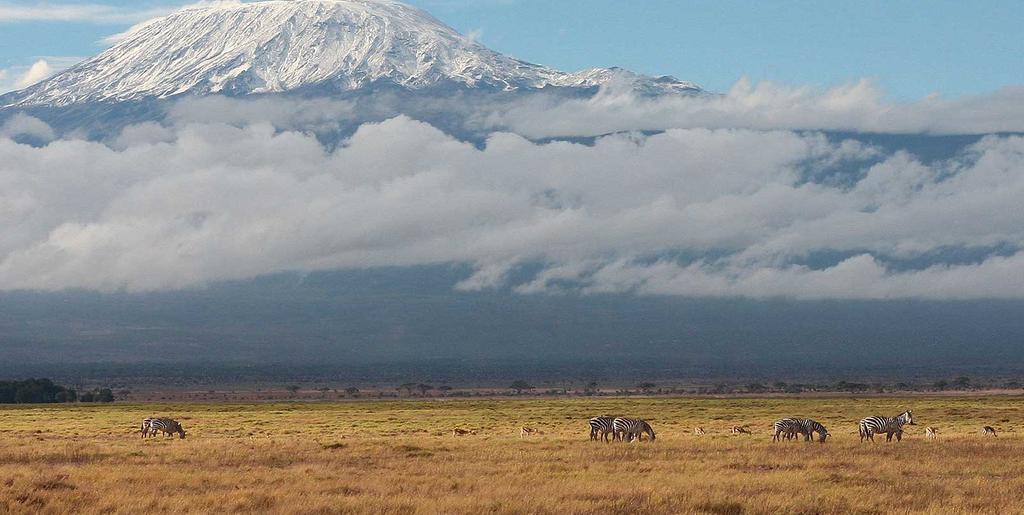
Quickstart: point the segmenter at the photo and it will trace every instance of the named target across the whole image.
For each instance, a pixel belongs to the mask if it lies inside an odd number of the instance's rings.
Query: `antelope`
[[[694,430],[694,434],[698,436],[702,436],[706,435],[706,430],[702,427],[695,427]]]
[[[938,430],[935,428],[930,426],[925,428],[925,432],[926,438],[931,439],[936,439],[937,437]]]
[[[475,430],[470,430],[459,428],[454,428],[452,432],[453,437],[472,435],[476,435],[477,434]]]
[[[537,435],[540,434],[540,431],[534,428],[526,427],[525,426],[521,428],[520,437],[523,438],[533,435]]]
[[[984,426],[983,430],[983,434],[987,436],[991,436],[996,437],[996,430],[991,426]]]

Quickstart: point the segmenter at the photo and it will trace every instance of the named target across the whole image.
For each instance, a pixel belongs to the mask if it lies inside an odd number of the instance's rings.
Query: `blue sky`
[[[647,0],[626,2],[619,0],[409,0],[464,33],[478,32],[483,44],[520,58],[568,70],[597,66],[621,66],[649,74],[670,74],[719,92],[727,89],[740,77],[799,85],[826,87],[864,77],[873,77],[894,100],[918,99],[934,92],[949,96],[987,93],[1005,86],[1024,84],[1024,40],[1018,31],[1024,18],[1024,1],[887,1],[829,2],[794,0],[763,2],[728,0]],[[0,85],[9,88],[37,59],[44,58],[59,67],[76,57],[92,55],[103,49],[100,39],[128,27],[133,20],[181,2],[130,2],[122,0],[83,2],[0,0]]]

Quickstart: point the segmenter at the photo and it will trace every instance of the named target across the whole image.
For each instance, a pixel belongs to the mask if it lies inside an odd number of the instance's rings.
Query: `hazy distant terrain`
[[[705,299],[619,295],[524,295],[508,292],[456,293],[451,286],[467,273],[458,267],[426,267],[279,276],[183,292],[139,294],[57,293],[0,293],[0,332],[4,341],[4,374],[30,370],[27,365],[103,363],[113,376],[133,375],[142,364],[205,364],[168,369],[184,376],[232,364],[237,372],[267,379],[276,364],[300,366],[294,373],[402,382],[406,380],[486,382],[487,378],[616,378],[623,379],[752,376],[810,379],[843,370],[904,380],[922,375],[976,371],[1011,372],[1020,370],[1024,301],[925,302],[921,301],[824,301]]]

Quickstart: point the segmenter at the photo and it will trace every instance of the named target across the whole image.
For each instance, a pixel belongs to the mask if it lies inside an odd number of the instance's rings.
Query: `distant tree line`
[[[74,389],[55,384],[49,379],[43,378],[37,379],[31,378],[26,380],[16,381],[0,381],[0,404],[45,403],[92,402],[114,402],[113,392],[108,388],[86,391],[80,394]]]

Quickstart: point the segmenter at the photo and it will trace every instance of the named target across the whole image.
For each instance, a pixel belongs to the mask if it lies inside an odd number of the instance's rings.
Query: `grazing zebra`
[[[523,438],[533,435],[540,434],[540,431],[534,428],[526,427],[525,426],[521,428],[520,437]]]
[[[803,435],[805,441],[812,441],[815,432],[818,433],[818,441],[824,443],[828,436],[830,436],[826,428],[821,424],[816,421],[809,419],[794,418],[790,417],[776,421],[773,426],[774,432],[773,441],[781,441],[782,437],[787,440],[795,438],[799,435]]]
[[[703,427],[698,427],[694,428],[694,434],[698,436],[702,436],[706,435],[706,432]]]
[[[472,435],[476,435],[476,430],[469,430],[461,428],[454,428],[452,432],[454,437]]]
[[[597,417],[594,417],[589,420],[590,430],[590,438],[592,441],[601,440],[608,442],[608,435],[610,434],[614,436],[614,423],[615,417],[605,416],[601,416]]]
[[[860,421],[858,429],[861,441],[868,440],[874,441],[873,436],[877,433],[886,433],[887,437],[886,442],[891,441],[894,434],[896,435],[897,441],[901,441],[903,432],[903,425],[915,425],[911,411],[908,410],[895,417],[871,416]]]
[[[731,430],[731,434],[752,434],[751,431],[744,426],[732,426]]]
[[[635,437],[639,440],[642,434],[646,433],[652,442],[657,438],[652,427],[646,421],[639,419],[635,419],[618,417],[613,420],[613,440],[632,441]]]
[[[150,418],[149,423],[150,431],[152,436],[155,436],[158,431],[163,432],[166,436],[170,437],[177,433],[182,440],[186,437],[186,433],[179,422],[169,418]]]
[[[987,436],[991,436],[996,437],[996,430],[991,426],[984,426],[983,430],[983,434]]]
[[[936,439],[937,437],[938,430],[935,428],[930,426],[925,428],[925,432],[926,438],[931,439]]]

